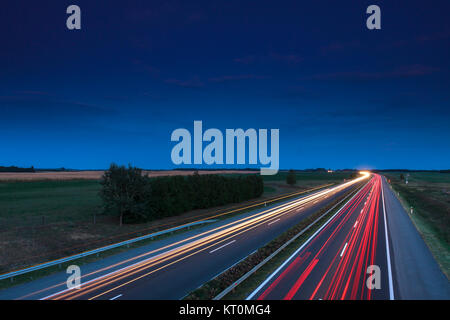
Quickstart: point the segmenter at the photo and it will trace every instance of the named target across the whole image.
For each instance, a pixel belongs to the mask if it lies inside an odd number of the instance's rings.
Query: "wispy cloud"
[[[242,75],[230,75],[215,77],[211,78],[207,81],[215,83],[222,82],[237,81],[241,80],[258,79],[266,79],[270,78],[268,76],[264,76],[252,74],[246,74]]]
[[[286,54],[272,53],[268,56],[270,56],[270,58],[276,61],[278,61],[290,64],[297,64],[303,61],[303,58],[300,56],[296,54]]]
[[[255,62],[257,58],[253,55],[247,55],[249,56],[245,56],[233,59],[234,62],[244,64],[251,64]]]
[[[2,114],[0,121],[2,124],[14,126],[19,124],[24,125],[27,123],[32,123],[37,125],[58,124],[68,124],[81,122],[87,122],[93,119],[112,115],[117,113],[117,110],[105,107],[79,101],[70,100],[38,95],[33,96],[25,95],[17,95],[13,96],[0,96],[0,114]]]
[[[186,80],[174,79],[169,79],[165,80],[166,83],[175,85],[186,88],[199,88],[204,86],[204,84],[197,76]]]
[[[44,91],[32,90],[25,90],[21,91],[16,91],[15,93],[19,95],[26,96],[51,96],[52,94],[48,92]]]
[[[447,40],[447,42],[449,37],[450,39],[450,30],[442,30],[426,34],[422,34],[416,37],[415,40],[420,43],[423,43],[433,41],[438,41]]]
[[[234,58],[233,61],[237,63],[244,64],[264,63],[275,62],[287,64],[297,64],[301,63],[304,59],[300,55],[293,53],[283,53],[271,52],[271,53],[260,55],[248,55],[240,57]]]
[[[295,99],[293,100],[300,99],[313,100],[321,97],[321,94],[318,92],[302,86],[294,85],[296,86],[289,86],[285,91],[280,94],[275,95],[275,99],[276,98],[284,100],[289,99]]]
[[[144,61],[137,59],[133,59],[131,63],[132,63],[133,69],[140,72],[145,72],[155,77],[159,77],[160,73],[160,70],[157,68],[144,62]]]
[[[423,76],[439,72],[440,69],[434,67],[416,64],[417,65],[413,65],[401,67],[388,71],[358,71],[338,72],[330,73],[314,74],[306,79],[323,80],[373,80],[393,78],[399,78],[412,77]]]
[[[344,52],[348,52],[349,50],[353,50],[358,47],[359,47],[360,43],[357,41],[348,42],[338,41],[334,41],[320,48],[320,53],[323,55],[329,55]]]

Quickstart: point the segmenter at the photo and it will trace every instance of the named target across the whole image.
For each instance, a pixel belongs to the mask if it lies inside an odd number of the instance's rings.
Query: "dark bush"
[[[120,221],[127,223],[142,222],[173,216],[195,209],[204,209],[227,204],[240,202],[261,196],[264,189],[263,181],[260,175],[251,175],[232,177],[212,174],[202,175],[195,173],[190,176],[173,176],[150,178],[142,175],[142,170],[130,166],[126,168],[112,164],[109,170],[105,172],[101,183],[103,187],[100,193],[104,203],[105,211],[114,212],[120,217]]]
[[[286,177],[286,183],[290,185],[295,185],[296,183],[296,175],[295,171],[291,169],[288,173]]]

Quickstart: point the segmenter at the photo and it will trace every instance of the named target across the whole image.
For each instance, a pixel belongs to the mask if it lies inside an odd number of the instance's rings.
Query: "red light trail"
[[[384,237],[377,237],[384,228],[382,210],[382,183],[380,175],[374,174],[370,182],[349,202],[345,206],[298,254],[268,286],[258,297],[258,299],[324,299],[328,300],[359,299],[365,299],[369,300],[374,298],[374,292],[366,286],[366,281],[369,276],[366,272],[370,265],[381,265],[385,271],[386,262],[384,249]],[[384,274],[384,284],[386,280],[386,274]],[[380,291],[383,295],[385,291]]]

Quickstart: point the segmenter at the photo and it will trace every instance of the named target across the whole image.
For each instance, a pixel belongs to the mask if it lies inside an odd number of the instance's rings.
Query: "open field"
[[[337,171],[333,172],[315,171],[297,171],[296,173],[297,183],[300,184],[310,181],[329,181],[331,180],[336,181],[345,179],[349,179],[354,172],[348,171]],[[275,175],[269,175],[263,176],[264,181],[285,181],[288,174],[288,171],[280,171]]]
[[[425,241],[446,275],[450,278],[450,173],[426,172],[389,172],[384,175],[389,179],[394,190],[398,192],[403,205],[406,207],[408,212],[413,208],[413,214],[410,216],[414,224]],[[399,178],[401,174],[408,180],[408,184]]]
[[[82,220],[93,216],[94,212],[100,212],[101,200],[98,194],[100,190],[100,183],[96,180],[72,180],[64,181],[60,180],[58,181],[40,181],[16,182],[8,181],[0,182],[0,227],[6,225],[17,226],[31,224],[41,223],[43,218],[45,223]]]
[[[0,245],[2,249],[0,253],[0,273],[25,266],[72,254],[127,239],[188,221],[197,216],[207,217],[219,210],[223,210],[236,206],[232,205],[223,207],[200,210],[196,210],[177,216],[142,224],[134,224],[119,226],[117,217],[102,214],[102,204],[98,194],[101,187],[98,180],[68,179],[57,179],[55,180],[20,181],[0,181]],[[296,186],[289,186],[285,183],[283,173],[269,178],[265,183],[263,199],[281,194],[302,190],[330,183],[338,183],[351,175],[310,172],[299,174]],[[181,171],[186,174],[193,172]],[[273,178],[278,176],[278,180]]]

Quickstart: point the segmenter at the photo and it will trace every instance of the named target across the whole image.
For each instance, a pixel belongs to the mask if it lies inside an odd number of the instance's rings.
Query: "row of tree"
[[[22,172],[35,172],[34,168],[33,166],[29,168],[25,168],[14,166],[4,167],[6,166],[0,166],[0,172],[15,172],[13,173]]]
[[[103,201],[105,212],[117,214],[120,218],[120,223],[130,223],[143,222],[175,215],[195,209],[203,209],[232,203],[236,203],[261,196],[264,189],[263,181],[260,175],[226,176],[214,174],[199,175],[198,173],[188,176],[173,176],[150,178],[143,174],[142,170],[131,166],[127,167],[112,164],[104,174],[101,182],[102,186],[100,194]]]

